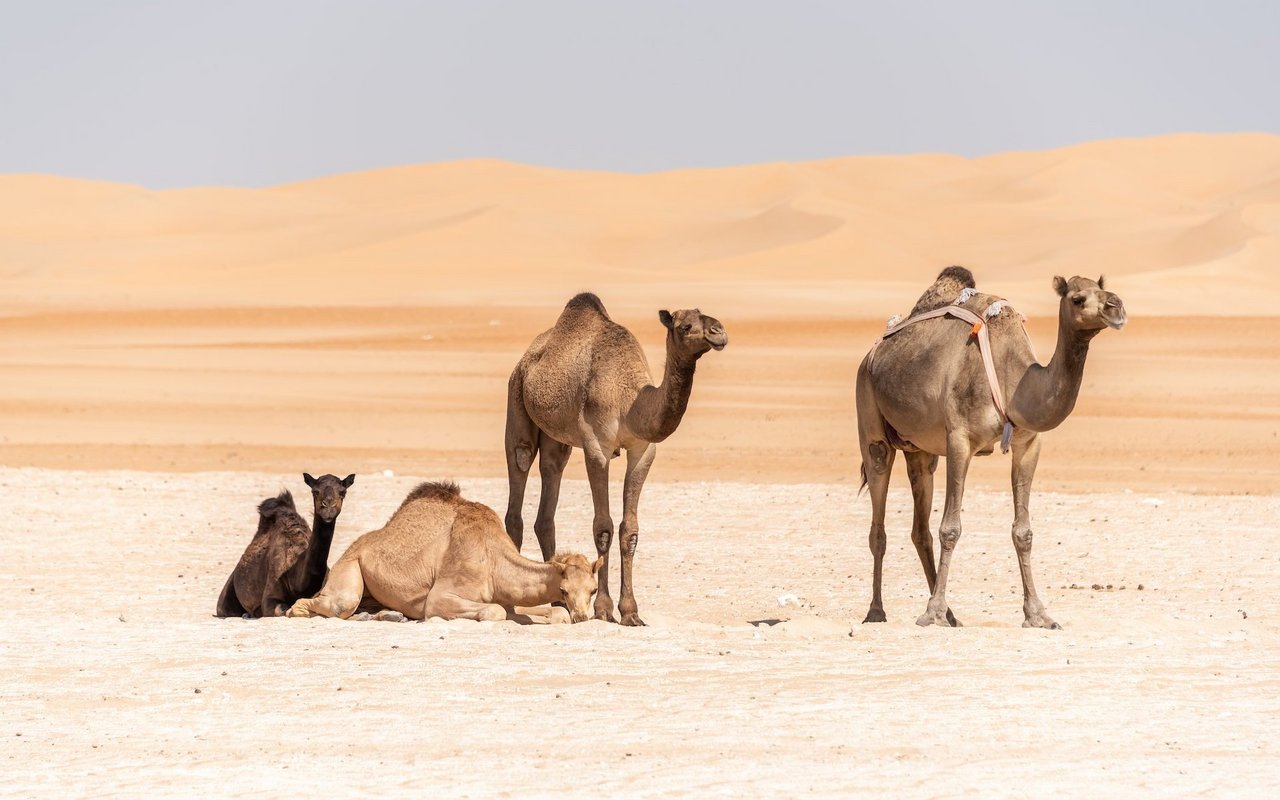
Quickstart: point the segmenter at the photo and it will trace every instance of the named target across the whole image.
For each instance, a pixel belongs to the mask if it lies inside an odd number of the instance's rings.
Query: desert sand
[[[972,159],[930,154],[633,175],[564,171],[499,162],[460,162],[380,170],[263,189],[196,188],[169,192],[38,175],[0,177],[0,585],[15,606],[0,625],[5,681],[0,690],[0,793],[16,796],[289,794],[341,787],[361,794],[436,791],[458,796],[873,794],[880,796],[1037,796],[1064,793],[1242,796],[1280,784],[1280,622],[1270,601],[1277,573],[1280,467],[1280,136],[1166,136]],[[211,619],[217,592],[255,525],[253,504],[287,485],[303,500],[300,472],[357,472],[330,559],[358,534],[381,524],[417,479],[451,477],[502,513],[506,494],[501,444],[506,377],[525,346],[578,290],[594,290],[643,343],[656,370],[664,353],[657,309],[698,307],[726,323],[729,347],[702,359],[685,422],[659,451],[642,504],[636,592],[649,627]],[[858,461],[852,401],[855,366],[891,314],[904,312],[941,267],[958,262],[1027,316],[1042,361],[1054,348],[1053,274],[1104,275],[1129,308],[1130,325],[1095,340],[1075,415],[1046,437],[1033,502],[1035,576],[1059,632],[1022,630],[1006,455],[975,460],[949,595],[964,629],[917,629],[927,594],[911,544],[905,475],[894,475],[885,588],[887,625],[860,626],[869,596],[868,499],[856,496]],[[572,458],[559,517],[562,547],[588,550],[591,509],[580,454]]]

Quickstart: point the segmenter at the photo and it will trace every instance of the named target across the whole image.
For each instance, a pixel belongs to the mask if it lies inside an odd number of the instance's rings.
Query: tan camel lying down
[[[366,596],[382,606],[416,620],[433,617],[502,620],[517,606],[535,606],[562,600],[573,623],[588,618],[602,560],[592,563],[579,554],[559,554],[549,563],[527,560],[516,550],[497,515],[486,506],[463,499],[454,483],[424,483],[413,490],[383,528],[361,535],[332,567],[322,589],[314,598],[298,600],[287,613],[291,618],[316,616],[350,618]],[[563,621],[563,611],[553,608],[552,621]]]

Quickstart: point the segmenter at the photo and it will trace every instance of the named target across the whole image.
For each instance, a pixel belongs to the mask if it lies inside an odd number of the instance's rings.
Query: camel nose
[[[1113,295],[1109,297],[1104,305],[1104,321],[1113,328],[1118,330],[1123,328],[1127,322],[1127,313],[1120,298]]]

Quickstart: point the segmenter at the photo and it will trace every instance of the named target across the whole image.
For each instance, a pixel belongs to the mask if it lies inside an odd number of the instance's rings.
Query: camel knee
[[[878,474],[883,474],[889,470],[891,450],[887,443],[883,441],[874,441],[868,447],[868,453],[870,457],[871,466],[874,472]]]
[[[939,537],[942,549],[947,550],[953,550],[961,535],[961,529],[959,525],[943,525],[939,531]]]
[[[619,538],[619,545],[620,551],[624,557],[632,557],[637,550],[638,542],[638,531],[620,531]]]
[[[611,518],[605,517],[603,518],[597,518],[593,527],[593,537],[599,554],[604,554],[608,552],[612,540],[613,530],[613,523]]]
[[[501,606],[493,604],[488,604],[481,607],[477,615],[477,619],[481,621],[503,621],[507,619],[507,615],[505,609]]]
[[[523,538],[523,521],[521,513],[518,509],[508,510],[504,520],[505,529],[509,537],[517,547],[517,551],[521,547]]]
[[[553,519],[539,519],[535,521],[534,530],[537,537],[541,541],[549,537],[555,539],[556,527]]]
[[[926,546],[931,549],[933,543],[931,531],[927,526],[914,526],[911,535],[913,544],[919,549]]]
[[[1014,528],[1012,535],[1015,550],[1020,553],[1025,553],[1030,551],[1032,547],[1033,533],[1029,527],[1024,529]]]
[[[526,444],[518,444],[513,450],[514,460],[519,471],[526,473],[530,470],[533,462],[534,451],[530,445]]]
[[[869,546],[873,556],[879,558],[884,556],[887,548],[887,536],[883,525],[873,525],[869,535]]]

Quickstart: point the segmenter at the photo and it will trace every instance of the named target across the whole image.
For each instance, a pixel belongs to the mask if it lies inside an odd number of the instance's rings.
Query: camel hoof
[[[371,614],[367,612],[358,612],[349,617],[349,621],[360,622],[368,621],[373,618]]]
[[[951,610],[948,608],[946,615],[947,621],[951,627],[963,627],[962,623],[957,620]]]
[[[1062,626],[1056,622],[1046,617],[1042,619],[1034,621],[1030,619],[1024,619],[1023,628],[1037,628],[1053,630],[1062,630]]]
[[[409,619],[403,613],[392,610],[382,610],[372,617],[375,621],[398,623],[405,622]]]
[[[872,623],[879,623],[888,621],[886,615],[883,609],[876,609],[874,608],[869,610],[863,621],[863,624]]]
[[[935,624],[944,627],[948,627],[951,625],[944,615],[937,615],[927,612],[916,619],[916,625],[925,627]]]
[[[623,615],[621,622],[622,626],[640,627],[647,626],[638,615],[639,614],[634,612],[632,613]]]

